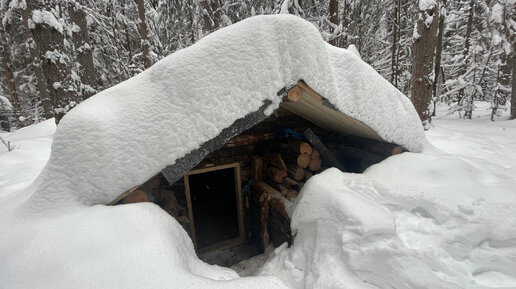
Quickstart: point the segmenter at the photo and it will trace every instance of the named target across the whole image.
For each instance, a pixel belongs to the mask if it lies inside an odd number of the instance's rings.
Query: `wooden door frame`
[[[245,238],[243,219],[243,211],[241,191],[240,163],[233,163],[229,164],[192,170],[184,175],[184,181],[187,204],[192,238],[195,248],[198,249],[196,232],[195,229],[195,221],[193,217],[193,209],[189,181],[189,176],[199,174],[220,170],[231,168],[234,168],[235,185],[235,189],[237,196],[237,216],[238,220],[239,236],[233,239],[225,240],[221,242],[210,245],[202,249],[202,251],[208,251],[214,249],[226,248],[243,243]]]

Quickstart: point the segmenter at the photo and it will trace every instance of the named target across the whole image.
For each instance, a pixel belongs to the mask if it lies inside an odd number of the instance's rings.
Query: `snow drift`
[[[413,151],[421,151],[424,135],[415,112],[408,99],[353,53],[327,45],[313,24],[294,16],[280,15],[253,17],[211,34],[189,48],[176,52],[135,77],[100,93],[83,102],[64,117],[57,130],[48,164],[32,187],[35,192],[29,203],[29,207],[69,207],[78,204],[90,205],[108,203],[125,191],[144,182],[167,166],[216,136],[225,128],[264,105],[269,104],[264,113],[271,114],[282,100],[277,94],[281,89],[294,84],[301,79],[326,98],[341,111],[367,124],[387,141],[397,143]]]
[[[205,264],[196,257],[191,239],[176,221],[154,204],[135,204],[112,207],[97,205],[107,203],[129,188],[142,183],[165,167],[214,137],[237,120],[267,104],[266,114],[271,114],[282,100],[276,93],[302,79],[341,111],[367,124],[386,140],[400,144],[415,152],[421,151],[425,142],[424,134],[416,113],[406,98],[352,52],[326,45],[315,27],[300,18],[283,15],[254,17],[212,34],[191,47],[178,52],[157,63],[150,69],[128,81],[100,93],[76,107],[63,119],[55,134],[49,161],[35,182],[12,204],[3,204],[0,214],[0,288],[260,288],[463,288],[470,287],[487,288],[497,276],[505,287],[516,285],[516,276],[509,269],[516,265],[515,225],[514,199],[508,192],[515,179],[507,178],[503,190],[494,193],[511,204],[485,204],[475,196],[465,196],[448,206],[444,204],[451,192],[438,187],[433,191],[418,191],[407,184],[402,189],[386,187],[375,178],[389,179],[395,171],[411,172],[406,181],[423,180],[427,173],[438,171],[431,161],[425,166],[418,166],[432,155],[407,153],[393,158],[366,171],[365,175],[345,174],[333,169],[312,178],[305,186],[294,208],[292,226],[297,235],[293,248],[279,247],[260,271],[260,276],[241,278],[232,270]],[[500,176],[488,176],[455,159],[450,161],[451,168],[472,172],[461,177],[484,189]],[[451,170],[442,170],[438,176],[443,179]],[[484,211],[495,207],[494,217]],[[508,219],[506,226],[499,226],[503,217]]]
[[[258,277],[240,278],[231,270],[205,264],[197,259],[190,239],[176,221],[154,204],[134,204],[111,207],[101,205],[76,208],[67,212],[28,212],[15,206],[26,198],[24,189],[34,179],[48,156],[54,125],[52,120],[11,133],[0,133],[5,140],[13,141],[18,148],[10,153],[0,146],[0,288],[284,288],[468,288],[472,289],[516,288],[516,198],[514,191],[516,184],[516,121],[499,121],[492,123],[489,119],[490,110],[486,110],[484,120],[437,120],[427,136],[441,151],[429,146],[421,154],[407,153],[392,157],[368,169],[362,174],[350,174],[331,169],[310,179],[303,189],[295,205],[292,225],[297,234],[293,247],[279,246],[257,273]]]

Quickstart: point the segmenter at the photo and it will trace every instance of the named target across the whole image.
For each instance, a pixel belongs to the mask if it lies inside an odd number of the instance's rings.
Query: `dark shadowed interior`
[[[189,176],[190,190],[192,201],[192,205],[198,249],[239,237],[239,233],[235,179],[235,168],[229,168]]]

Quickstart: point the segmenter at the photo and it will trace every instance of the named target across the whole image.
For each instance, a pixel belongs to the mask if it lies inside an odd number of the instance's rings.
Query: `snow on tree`
[[[336,0],[255,0],[208,0],[196,1],[174,0],[137,1],[121,0],[78,1],[2,0],[1,4],[4,38],[3,59],[11,59],[2,65],[0,76],[4,94],[8,96],[13,104],[20,103],[15,110],[29,122],[51,117],[58,112],[63,115],[74,104],[99,91],[108,88],[137,74],[167,55],[191,45],[216,30],[255,15],[287,13],[299,16],[309,21],[317,27],[325,40],[338,47],[354,45],[364,61],[370,64],[384,77],[409,97],[413,91],[412,72],[415,66],[412,46],[414,30],[420,8],[438,6],[439,14],[436,59],[431,78],[434,104],[443,101],[453,105],[452,111],[458,111],[469,119],[474,112],[474,100],[493,100],[493,111],[503,112],[510,93],[510,65],[501,65],[513,59],[507,53],[514,25],[512,10],[515,2],[511,0],[486,1],[482,0],[436,1],[432,0],[415,1],[405,0],[386,1]],[[64,61],[56,64],[63,73],[47,76],[49,66],[46,56]],[[43,26],[57,32],[54,38],[35,38]],[[35,9],[26,7],[40,2],[42,7]]]
[[[414,27],[413,38],[414,38],[413,47],[412,91],[411,98],[413,104],[425,128],[427,128],[431,120],[431,115],[429,107],[432,96],[432,86],[433,81],[432,77],[433,67],[434,53],[436,42],[439,13],[437,2],[428,0],[420,0],[419,5],[419,18]]]

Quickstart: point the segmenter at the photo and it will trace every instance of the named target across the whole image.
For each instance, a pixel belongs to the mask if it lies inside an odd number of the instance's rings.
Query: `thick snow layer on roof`
[[[412,151],[420,152],[424,141],[424,134],[418,117],[410,100],[394,87],[371,67],[363,62],[356,54],[349,50],[337,48],[328,44],[327,46],[329,61],[334,77],[337,95],[327,96],[328,100],[344,113],[361,121],[377,132],[384,140],[402,145]]]
[[[316,27],[298,17],[287,15],[253,17],[211,34],[189,48],[181,50],[162,60],[144,72],[116,86],[101,92],[80,104],[63,118],[56,133],[49,162],[32,188],[36,191],[29,207],[68,207],[78,204],[92,205],[110,202],[123,192],[142,183],[164,168],[219,134],[223,129],[231,126],[234,121],[256,111],[266,103],[270,103],[264,113],[269,114],[278,107],[282,98],[276,94],[283,88],[294,84],[301,79],[343,111],[369,125],[385,139],[402,145],[413,151],[421,151],[424,135],[415,112],[406,98],[370,67],[350,52],[326,45]]]

